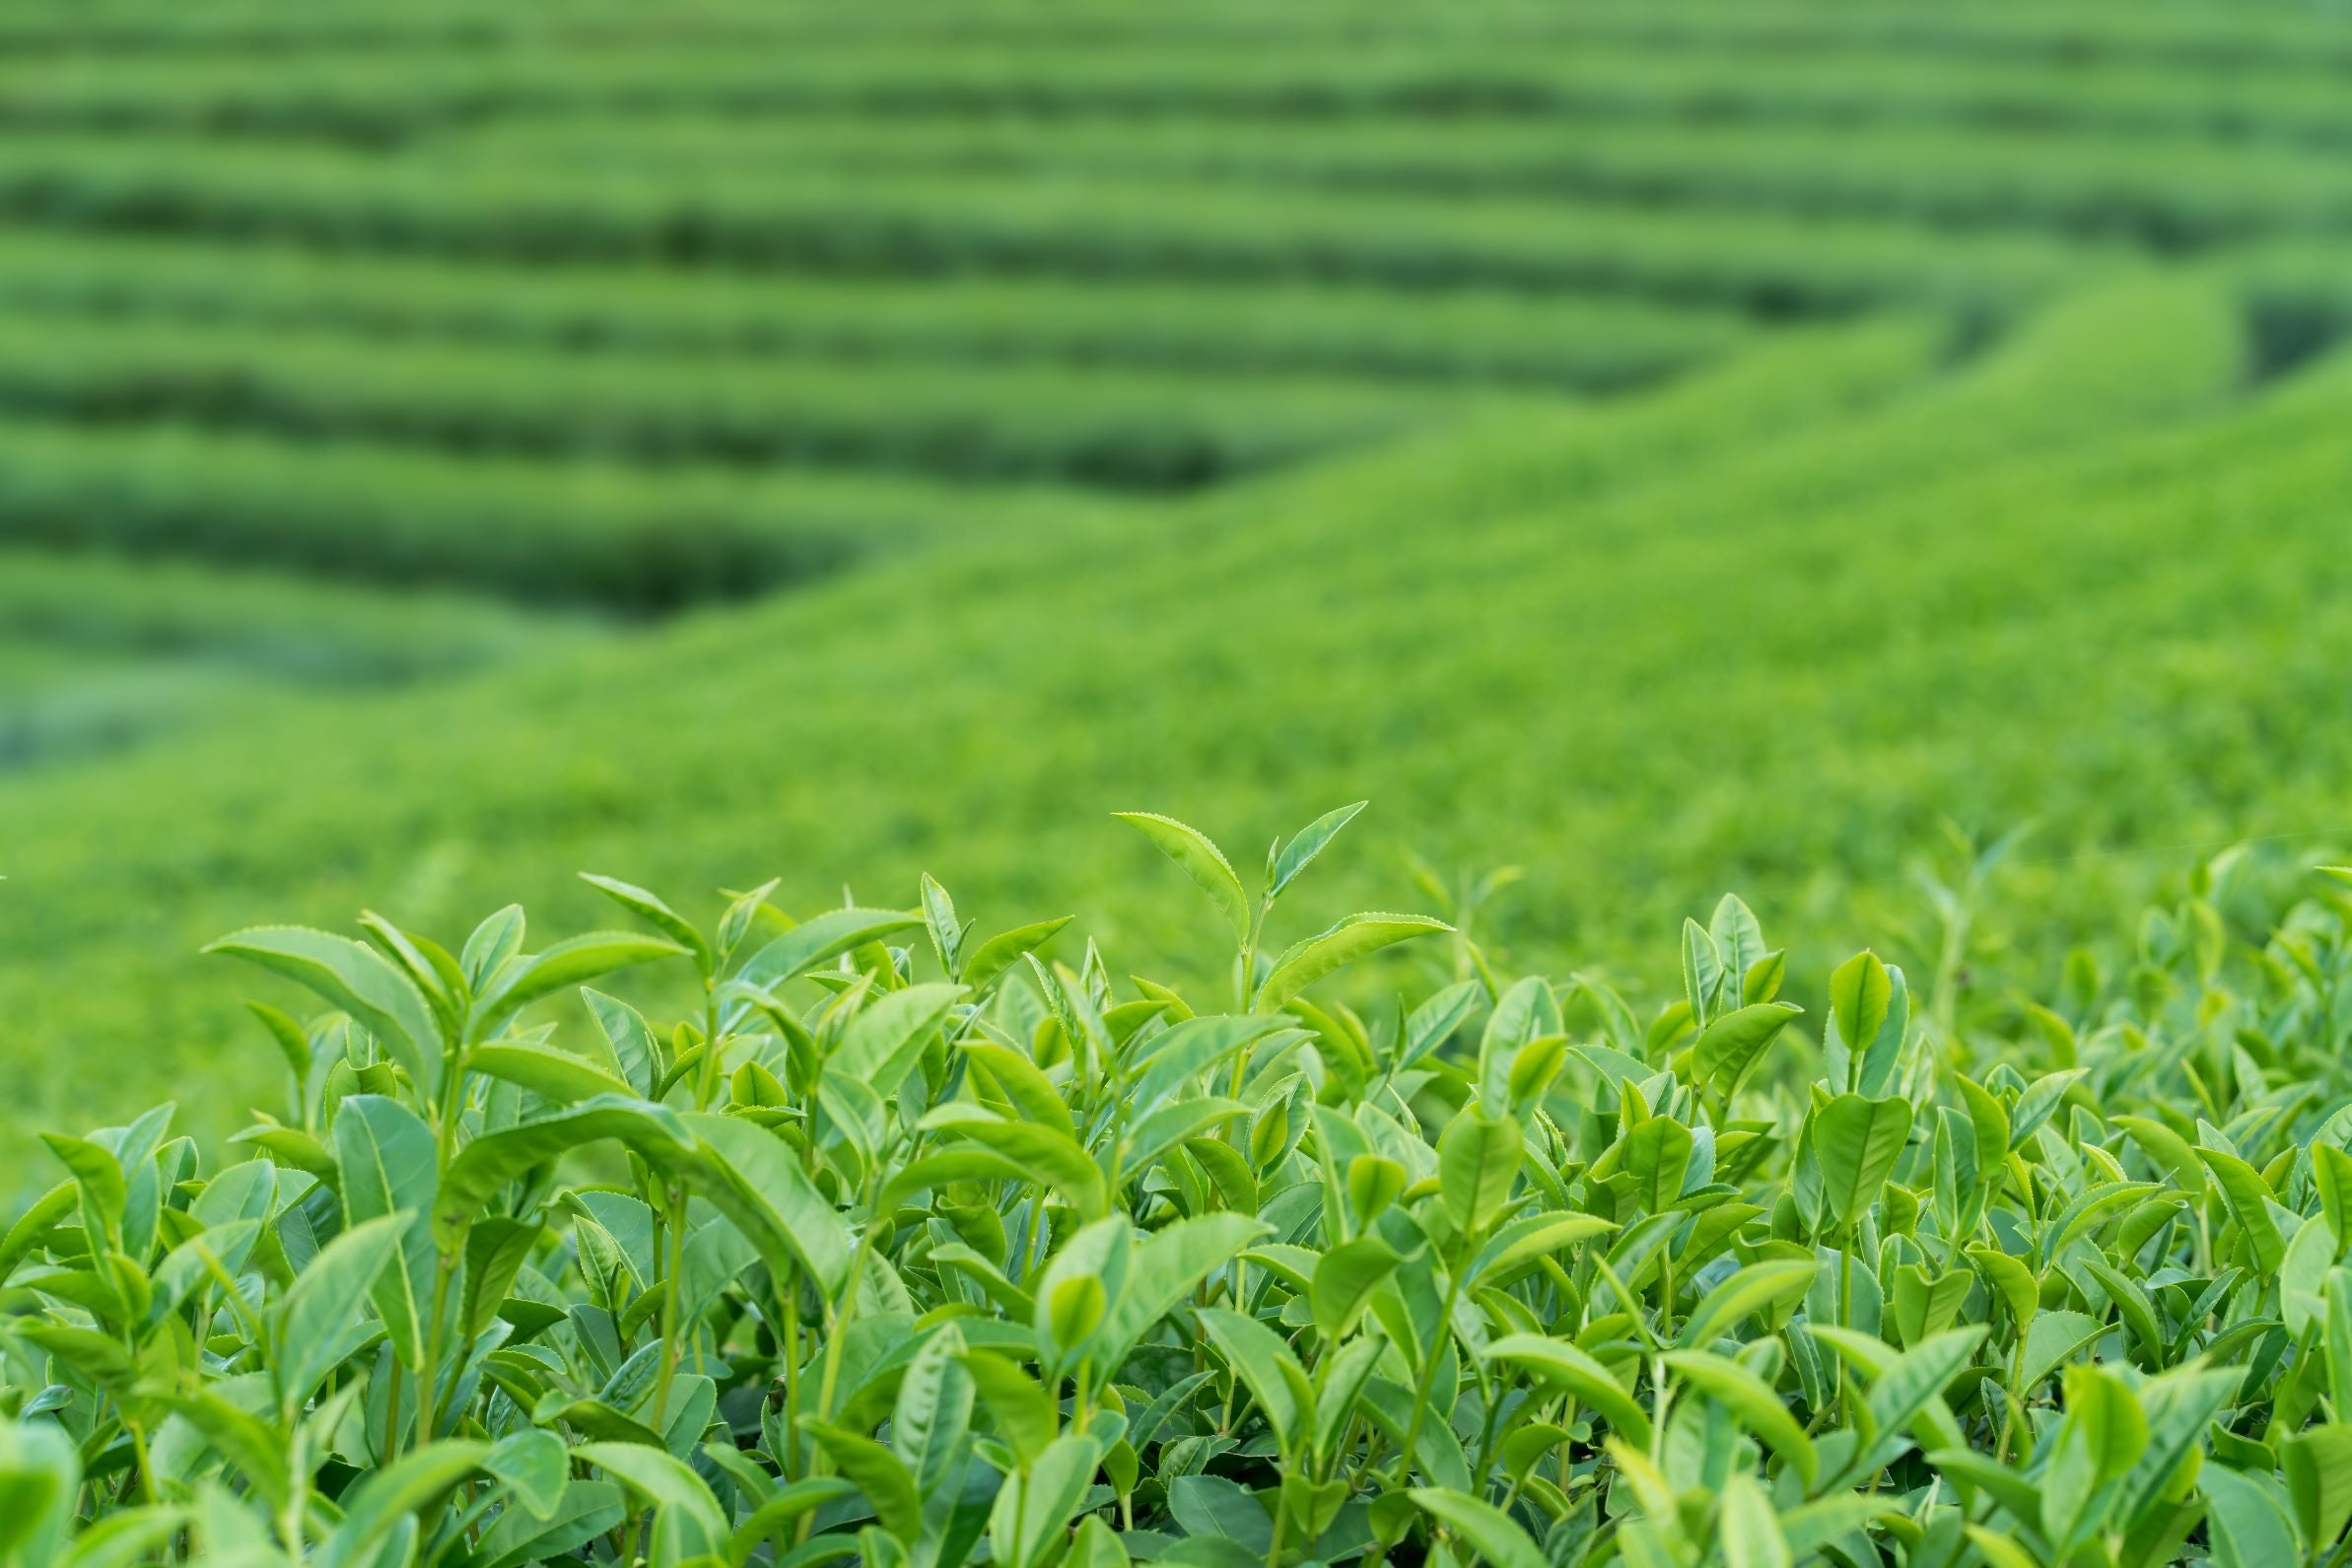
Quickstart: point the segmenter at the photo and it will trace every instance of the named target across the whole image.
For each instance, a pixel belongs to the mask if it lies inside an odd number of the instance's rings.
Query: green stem
[[[799,1444],[796,1424],[798,1411],[799,1353],[798,1293],[796,1282],[784,1281],[777,1285],[783,1308],[779,1349],[784,1366],[786,1407],[783,1425],[786,1452],[775,1457],[784,1481],[789,1484],[797,1479],[797,1459]]]
[[[420,1447],[432,1440],[435,1420],[443,1329],[457,1260],[450,1254],[443,1251],[438,1258],[431,1319],[428,1326],[423,1369],[419,1375],[419,1392],[416,1445]]]
[[[157,1501],[147,1440],[141,1424],[126,1417],[124,1423],[132,1441],[140,1501],[151,1506]]]
[[[1669,1251],[1662,1247],[1659,1252],[1661,1280],[1658,1338],[1669,1342],[1673,1337],[1674,1306],[1676,1285],[1673,1260]]]
[[[1852,1317],[1852,1252],[1853,1236],[1850,1231],[1843,1238],[1839,1252],[1838,1312],[1840,1329],[1850,1329]],[[1841,1423],[1848,1419],[1848,1382],[1844,1363],[1841,1357],[1837,1362],[1837,1380],[1836,1402]]]
[[[1451,1269],[1435,1343],[1430,1348],[1417,1382],[1415,1400],[1400,1452],[1398,1474],[1393,1478],[1401,1482],[1410,1472],[1417,1455],[1418,1436],[1423,1422],[1439,1359],[1450,1337],[1453,1313],[1464,1282],[1464,1269],[1458,1264]],[[1476,1254],[1477,1236],[1466,1236],[1462,1257],[1467,1258]]]
[[[1262,900],[1251,921],[1249,929],[1242,942],[1237,987],[1237,1010],[1246,1014],[1251,1010],[1253,1002],[1255,961],[1257,946],[1269,906]]]
[[[684,1197],[681,1189],[674,1185],[668,1189],[666,1205],[670,1219],[667,1229],[660,1330],[662,1347],[654,1405],[657,1425],[666,1428],[669,1398],[678,1360],[678,1314],[685,1237]]]
[[[395,1454],[403,1398],[403,1381],[400,1368],[396,1360],[392,1364],[381,1449],[383,1465],[390,1464]]]
[[[424,1363],[419,1376],[419,1410],[416,1431],[417,1446],[432,1440],[443,1332],[450,1288],[462,1251],[461,1241],[457,1248],[438,1249],[431,1317],[427,1325]],[[454,1153],[464,1095],[466,1054],[460,1050],[445,1059],[443,1083],[435,1132],[438,1183],[446,1181]],[[387,1463],[389,1458],[389,1438],[397,1432],[396,1415],[387,1436]],[[395,1377],[392,1404],[396,1412],[399,1386]]]
[[[1652,1359],[1651,1370],[1653,1397],[1651,1458],[1663,1463],[1665,1445],[1668,1439],[1668,1414],[1671,1402],[1671,1390],[1662,1356]]]
[[[705,1053],[697,1074],[696,1100],[697,1110],[708,1110],[717,1096],[720,1064],[719,1016],[714,979],[705,978],[704,1037]]]

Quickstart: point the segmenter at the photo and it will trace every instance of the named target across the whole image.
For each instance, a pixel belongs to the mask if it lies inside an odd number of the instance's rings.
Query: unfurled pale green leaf
[[[1036,1282],[1038,1296],[1032,1322],[1042,1344],[1068,1360],[1083,1352],[1105,1316],[1109,1301],[1124,1289],[1132,1252],[1130,1221],[1123,1215],[1112,1215],[1080,1229],[1064,1245]]]
[[[2213,1464],[2202,1469],[2198,1482],[2208,1501],[2207,1525],[2213,1560],[2221,1568],[2274,1568],[2300,1560],[2299,1547],[2288,1518],[2288,1503],[2281,1487],[2267,1476],[2249,1476]]]
[[[913,1475],[890,1451],[870,1439],[804,1415],[797,1424],[812,1436],[842,1473],[857,1484],[885,1530],[902,1543],[911,1546],[921,1539],[924,1510]]]
[[[1700,1082],[1728,1095],[1760,1061],[1767,1047],[1803,1009],[1788,1003],[1768,1001],[1737,1008],[1710,1022],[1694,1045],[1693,1070]]]
[[[2232,1397],[2241,1376],[2232,1370],[2191,1367],[2172,1369],[2148,1381],[2138,1394],[2148,1433],[2148,1444],[2124,1481],[2117,1512],[2126,1519],[2138,1519],[2152,1510],[2194,1453],[2211,1421]]]
[[[1907,1139],[1911,1123],[1911,1106],[1902,1099],[1873,1100],[1855,1092],[1838,1096],[1815,1116],[1811,1132],[1821,1167],[1823,1188],[1829,1210],[1841,1230],[1851,1229],[1878,1198]]]
[[[1871,1380],[1865,1405],[1874,1442],[1858,1449],[1843,1470],[1828,1484],[1833,1487],[1861,1481],[1894,1457],[1902,1434],[1926,1412],[1940,1410],[1939,1394],[1965,1367],[1986,1331],[1980,1327],[1958,1329],[1928,1337],[1918,1345],[1889,1357],[1883,1344],[1854,1330],[1823,1325],[1812,1327],[1811,1333],[1833,1346],[1843,1358],[1867,1371]],[[1949,1426],[1948,1411],[1942,1421]]]
[[[581,873],[581,879],[652,924],[672,942],[691,953],[705,974],[710,972],[714,959],[709,943],[697,927],[656,895],[644,889],[614,878],[590,873]]]
[[[791,1149],[772,1134],[748,1122],[696,1113],[677,1120],[701,1145],[700,1156],[686,1165],[699,1191],[742,1231],[779,1280],[789,1279],[797,1267],[828,1295],[839,1293],[851,1265],[851,1237],[839,1212],[818,1193]]]
[[[931,1124],[952,1138],[967,1139],[1004,1157],[1016,1170],[1049,1183],[1085,1220],[1104,1217],[1110,1198],[1100,1166],[1068,1134],[1056,1127],[1009,1121],[979,1113],[934,1120]],[[959,1113],[976,1108],[951,1107]]]
[[[988,1412],[998,1438],[1011,1449],[1024,1466],[1034,1463],[1052,1443],[1059,1429],[1059,1415],[1053,1398],[1015,1362],[992,1351],[971,1348],[959,1357]]]
[[[1692,1384],[1725,1405],[1740,1423],[1788,1462],[1810,1486],[1818,1474],[1818,1458],[1814,1444],[1781,1398],[1759,1375],[1739,1363],[1699,1349],[1668,1351],[1662,1359]]]
[[[1525,1215],[1506,1224],[1493,1234],[1472,1267],[1473,1277],[1491,1284],[1507,1283],[1510,1277],[1531,1260],[1552,1257],[1566,1264],[1576,1251],[1619,1228],[1612,1222],[1595,1215],[1555,1211]]]
[[[2144,1414],[2131,1390],[2094,1365],[2069,1367],[2064,1380],[2066,1413],[2060,1423],[2042,1480],[2041,1521],[2046,1536],[2066,1550],[2100,1527],[2112,1503],[2112,1492],[2148,1448],[2149,1435]]]
[[[1316,1263],[1309,1297],[1317,1329],[1334,1341],[1346,1336],[1361,1313],[1373,1291],[1388,1279],[1401,1261],[1400,1256],[1387,1242],[1373,1235],[1336,1246]]]
[[[321,1250],[277,1304],[270,1318],[271,1371],[281,1411],[298,1408],[347,1350],[344,1330],[369,1299],[379,1277],[399,1257],[404,1234],[421,1220],[411,1211],[398,1211],[352,1226]]]
[[[667,957],[690,955],[692,950],[676,941],[625,932],[592,932],[559,942],[540,953],[511,961],[476,1000],[470,1026],[473,1040],[486,1039],[522,1007],[553,992],[579,986],[614,971]]]
[[[1015,1115],[1055,1133],[1074,1145],[1077,1137],[1076,1125],[1057,1087],[1029,1057],[988,1041],[966,1041],[960,1049],[1003,1102],[1009,1104]]]
[[[891,1450],[913,1478],[919,1496],[928,1499],[944,1491],[958,1467],[976,1398],[972,1375],[962,1360],[967,1344],[961,1332],[951,1322],[933,1329],[909,1364],[895,1399],[890,1428]]]
[[[1414,1503],[1463,1539],[1479,1557],[1496,1568],[1549,1568],[1548,1559],[1525,1533],[1501,1511],[1477,1498],[1446,1488],[1421,1486],[1411,1493]]]
[[[2258,1172],[2237,1155],[2215,1148],[2199,1147],[2195,1151],[2200,1162],[2204,1164],[2251,1253],[2255,1267],[2265,1275],[2276,1272],[2284,1259],[2286,1244],[2267,1208],[2273,1193]]]
[[[1829,1055],[1833,1087],[1852,1092],[1860,1087],[1854,1075],[1862,1058],[1889,1022],[1893,996],[1892,977],[1886,965],[1873,953],[1866,950],[1855,955],[1833,973],[1830,983],[1831,1003]]]
[[[1201,888],[1239,941],[1248,941],[1253,923],[1251,905],[1238,876],[1224,854],[1200,831],[1166,816],[1146,812],[1119,812],[1113,816],[1135,828],[1177,864]]]
[[[477,1046],[467,1057],[468,1069],[523,1087],[559,1107],[601,1096],[628,1097],[634,1093],[632,1086],[589,1060],[545,1047],[504,1042]]]
[[[827,911],[779,935],[745,961],[733,976],[733,985],[768,991],[850,950],[922,925],[922,916],[905,912],[845,908]]]
[[[470,990],[478,994],[501,967],[519,951],[526,932],[526,916],[520,906],[510,904],[484,918],[469,935],[459,955],[459,962]]]
[[[120,1250],[128,1192],[126,1176],[113,1151],[90,1140],[49,1133],[40,1135],[50,1151],[69,1171],[78,1192],[86,1232]]]
[[[1715,1335],[1733,1329],[1753,1314],[1772,1311],[1802,1298],[1811,1286],[1820,1265],[1817,1258],[1769,1260],[1734,1271],[1713,1287],[1685,1322],[1677,1342],[1684,1347],[1704,1348]]]
[[[1268,890],[1269,898],[1279,895],[1310,864],[1349,823],[1369,804],[1360,800],[1326,813],[1302,829],[1285,844],[1275,858],[1273,874]]]
[[[344,1497],[342,1518],[314,1559],[324,1568],[357,1568],[369,1562],[401,1526],[419,1510],[448,1493],[479,1468],[490,1445],[469,1441],[439,1441],[414,1450],[364,1478]]]
[[[870,1001],[852,1021],[826,1063],[827,1073],[854,1078],[884,1098],[894,1095],[920,1059],[927,1043],[934,1038],[948,1010],[963,996],[963,987],[950,984],[913,986]]]
[[[1718,1534],[1727,1568],[1792,1568],[1793,1558],[1779,1521],[1764,1488],[1749,1474],[1738,1473],[1726,1482],[1719,1504]]]
[[[481,1468],[505,1483],[518,1506],[541,1522],[554,1521],[563,1506],[568,1476],[568,1453],[560,1438],[552,1432],[526,1428],[501,1439],[481,1458]]]
[[[1682,962],[1686,1005],[1690,1022],[1702,1028],[1714,1015],[1723,978],[1723,964],[1721,954],[1711,934],[1695,920],[1686,919],[1683,927]]]
[[[1199,1320],[1229,1368],[1244,1383],[1271,1424],[1286,1455],[1296,1453],[1306,1433],[1306,1421],[1313,1407],[1302,1369],[1280,1337],[1255,1320],[1221,1308],[1203,1308]]]
[[[1179,1221],[1138,1243],[1131,1258],[1125,1287],[1111,1304],[1095,1343],[1107,1362],[1117,1363],[1151,1328],[1170,1313],[1213,1271],[1232,1262],[1242,1250],[1267,1233],[1269,1227],[1253,1215],[1218,1213]]]
[[[351,939],[307,927],[278,926],[248,928],[209,944],[204,951],[240,957],[289,977],[349,1014],[379,1040],[425,1097],[439,1093],[444,1043],[425,999],[410,981],[375,950]]]
[[[1072,1432],[1058,1437],[1025,1472],[1008,1478],[991,1511],[991,1540],[998,1561],[1009,1568],[1033,1568],[1066,1539],[1068,1527],[1102,1458],[1102,1446],[1095,1436]]]
[[[1229,1560],[1238,1567],[1244,1555],[1251,1564],[1261,1564],[1273,1543],[1273,1523],[1267,1508],[1253,1493],[1228,1478],[1207,1474],[1185,1474],[1174,1478],[1169,1487],[1169,1511],[1174,1522],[1185,1529],[1200,1555],[1186,1559],[1212,1568]]]
[[[1292,1020],[1280,1016],[1201,1015],[1178,1022],[1150,1041],[1132,1065],[1138,1079],[1129,1102],[1133,1112],[1148,1113],[1243,1052],[1284,1031]]]
[[[2055,1310],[2037,1313],[2031,1328],[2027,1329],[2019,1359],[2021,1392],[2030,1392],[2070,1357],[2098,1339],[2106,1331],[2106,1325],[2100,1320],[2069,1310]]]
[[[2352,1426],[2328,1424],[2284,1437],[2279,1444],[2280,1467],[2285,1476],[2294,1519],[2303,1539],[2316,1547],[2333,1546],[2352,1518]]]
[[[1690,1129],[1670,1117],[1656,1116],[1643,1122],[1626,1134],[1621,1146],[1621,1168],[1628,1185],[1627,1195],[1641,1211],[1656,1213],[1670,1209],[1680,1196],[1690,1168],[1695,1141]]]
[[[958,978],[974,992],[983,992],[1025,956],[1042,951],[1060,931],[1071,923],[1072,917],[1062,917],[1018,926],[984,941],[965,958]]]
[[[66,1433],[52,1426],[0,1422],[0,1562],[37,1568],[56,1560],[74,1514],[83,1468],[74,1445]]]
[[[601,1442],[581,1445],[573,1451],[577,1459],[600,1469],[646,1502],[686,1512],[712,1534],[724,1538],[726,1533],[725,1516],[704,1479],[685,1464],[667,1453],[636,1444]]]
[[[413,1111],[382,1095],[357,1095],[343,1101],[334,1128],[344,1209],[351,1225],[397,1214],[411,1217],[402,1239],[400,1259],[378,1275],[371,1298],[386,1326],[388,1337],[403,1364],[414,1373],[424,1368],[438,1273],[438,1254],[429,1220],[438,1194],[438,1145],[431,1130]]]
[[[1592,1408],[1637,1447],[1646,1447],[1650,1440],[1650,1419],[1607,1369],[1585,1351],[1565,1340],[1530,1334],[1509,1334],[1488,1342],[1484,1356],[1519,1368],[1560,1389]]]
[[[651,1098],[661,1071],[661,1050],[646,1018],[633,1006],[584,986],[581,993],[604,1037],[631,1094]]]
[[[1472,1111],[1457,1116],[1449,1125],[1438,1145],[1439,1190],[1448,1216],[1460,1231],[1474,1234],[1486,1231],[1500,1214],[1514,1187],[1522,1160],[1522,1134],[1515,1120]]]
[[[602,1097],[476,1138],[458,1154],[441,1180],[433,1223],[446,1240],[453,1241],[499,1189],[535,1168],[600,1139],[618,1139],[664,1169],[690,1157],[694,1151],[693,1134],[675,1113],[633,1097]]]
[[[2352,1155],[2331,1144],[2321,1143],[2312,1146],[2314,1186],[2320,1200],[2321,1214],[2334,1240],[2336,1254],[2340,1256],[2348,1243],[2352,1243]]]
[[[1324,931],[1294,944],[1278,958],[1256,996],[1255,1010],[1263,1014],[1277,1011],[1319,980],[1378,949],[1421,935],[1452,930],[1445,922],[1419,916],[1367,913],[1349,916]]]
[[[523,1508],[503,1512],[484,1537],[480,1553],[486,1568],[520,1568],[521,1564],[558,1559],[621,1525],[628,1506],[622,1490],[612,1482],[596,1479],[572,1479],[565,1486],[561,1501],[552,1517],[542,1520]]]

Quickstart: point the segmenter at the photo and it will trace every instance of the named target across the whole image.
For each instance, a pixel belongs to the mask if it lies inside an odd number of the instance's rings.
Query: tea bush
[[[126,1125],[45,1140],[66,1174],[0,1238],[0,1563],[653,1563],[942,1565],[1426,1563],[2148,1568],[2180,1559],[2264,1567],[2340,1561],[2352,1509],[2352,1152],[2338,993],[2352,967],[2352,894],[2324,883],[2258,942],[2232,929],[2222,865],[2147,917],[2128,972],[2072,959],[2050,1003],[1960,1010],[1950,963],[1916,980],[1865,950],[1831,973],[1817,1018],[1781,997],[1789,966],[1736,897],[1682,929],[1679,996],[1646,1021],[1604,984],[1503,974],[1468,933],[1421,915],[1360,914],[1282,946],[1280,900],[1361,810],[1345,806],[1273,845],[1254,891],[1205,836],[1164,816],[1126,815],[1204,894],[1234,959],[1223,995],[1127,980],[1052,919],[982,938],[929,877],[914,910],[839,907],[796,923],[753,888],[704,927],[642,888],[589,877],[645,930],[578,934],[529,952],[520,909],[495,912],[455,950],[365,915],[365,942],[298,926],[245,929],[214,945],[298,983],[335,1010],[306,1022],[256,1002],[291,1088],[217,1165],[158,1108]],[[1400,943],[1435,981],[1358,1009],[1320,982]],[[658,1019],[585,984],[647,963],[690,971],[699,1004]],[[529,1010],[577,989],[587,1019]]]
[[[1095,281],[1081,291],[1061,280],[1015,276],[924,278],[704,274],[685,287],[665,269],[575,266],[558,270],[311,251],[296,247],[80,235],[0,237],[0,299],[23,312],[345,330],[357,336],[625,352],[833,354],[845,360],[991,365],[1072,364],[1201,372],[1352,375],[1392,379],[1490,380],[1597,391],[1641,384],[1752,341],[1755,325],[1731,310],[1648,307],[1633,298],[1537,297],[1488,290],[1418,294],[1408,312],[1380,289]]]
[[[879,556],[777,600],[442,688],[323,703],[279,724],[0,781],[0,1009],[6,1131],[124,1119],[138,1078],[172,1082],[185,1129],[220,1136],[263,1094],[229,973],[190,972],[183,955],[221,931],[265,916],[330,924],[364,902],[428,930],[515,898],[557,926],[591,920],[570,867],[618,864],[662,887],[783,874],[788,908],[908,885],[925,868],[991,908],[1074,910],[1114,949],[1160,954],[1154,974],[1196,985],[1198,954],[1136,874],[1135,851],[1078,824],[1138,797],[1271,836],[1295,801],[1376,791],[1384,817],[1357,861],[1308,891],[1320,919],[1392,899],[1400,849],[1482,867],[1505,844],[1530,872],[1491,929],[1527,967],[1607,966],[1638,990],[1646,940],[1703,888],[1736,885],[1786,931],[1805,972],[1827,971],[1833,938],[1887,925],[1850,888],[1899,878],[1938,819],[2043,825],[2006,905],[2029,951],[2115,932],[2167,856],[2042,872],[2041,860],[2079,850],[2222,839],[2339,823],[2346,728],[2307,717],[2340,703],[2348,622],[2332,614],[2344,443],[2320,372],[2247,398],[2227,300],[2162,282],[2072,306],[1946,373],[1932,320],[1789,335],[1645,398],[1520,415],[1151,512],[1009,520],[974,502],[926,555]],[[484,521],[440,535],[547,594],[583,564]],[[213,512],[224,528],[296,517],[262,510],[288,469],[255,460]],[[420,540],[388,529],[313,535],[380,558]],[[170,469],[154,467],[141,497],[171,516]],[[1730,626],[1739,647],[1697,658],[1693,639]],[[2216,528],[2248,528],[2262,548],[2207,549]],[[443,468],[454,521],[469,499]]]
[[[1211,402],[1196,375],[1090,368],[1002,367],[980,379],[966,367],[648,353],[594,355],[457,343],[382,341],[357,357],[346,333],[131,321],[101,317],[0,318],[13,351],[0,383],[0,409],[102,426],[142,419],[258,431],[296,440],[363,439],[472,452],[621,458],[652,465],[685,462],[900,468],[964,479],[1052,478],[1129,489],[1186,488],[1404,429],[1464,398],[1354,378],[1263,374],[1225,385]]]

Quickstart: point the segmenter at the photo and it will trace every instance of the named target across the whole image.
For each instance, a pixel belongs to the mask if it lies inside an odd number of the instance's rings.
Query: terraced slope
[[[1695,888],[1734,880],[1800,918],[1876,900],[1942,810],[1991,824],[2041,816],[2052,848],[2202,839],[2325,810],[2345,747],[2299,716],[2340,705],[2331,673],[2347,649],[2331,495],[2352,465],[2337,433],[2351,377],[2333,361],[2247,396],[2235,313],[2215,290],[2157,280],[2082,298],[1973,366],[1939,372],[1940,333],[1897,322],[1799,336],[1655,396],[1592,412],[1526,413],[1185,503],[1143,534],[1114,506],[1001,540],[961,540],[560,663],[300,716],[98,767],[22,778],[1,796],[16,843],[5,937],[17,954],[0,999],[30,1039],[135,1039],[208,1115],[240,1091],[205,1068],[243,983],[185,957],[199,938],[264,905],[332,923],[369,888],[397,890],[389,914],[432,929],[465,920],[495,885],[589,920],[570,870],[618,867],[688,896],[750,847],[803,909],[837,899],[841,867],[926,868],[971,889],[987,921],[1055,913],[1082,880],[1116,874],[1133,847],[1100,829],[1102,814],[1149,793],[1239,838],[1346,786],[1376,796],[1382,837],[1449,865],[1504,814],[1539,823],[1528,891],[1498,930],[1522,951],[1606,961],[1600,931],[1666,928]],[[2019,874],[2037,919],[2064,926],[2151,869],[2118,861],[2108,874]],[[1036,823],[1051,852],[1014,857],[991,823]],[[71,1059],[56,1059],[39,1094],[104,1093]],[[2218,526],[2257,530],[2263,550],[2199,555]],[[61,1009],[57,979],[103,963],[109,979]],[[1086,912],[1114,931],[1153,903]],[[273,780],[255,759],[293,756],[297,777]]]
[[[1072,868],[1110,852],[1094,817],[1144,798],[1210,819],[1228,840],[1291,825],[1298,798],[1374,791],[1397,842],[1456,853],[1490,813],[1542,827],[1526,942],[1636,930],[1732,880],[1814,911],[1881,887],[1941,811],[2102,849],[2311,827],[2338,749],[2313,716],[2332,713],[2340,330],[2352,312],[2352,24],[2291,5],[1728,2],[1207,5],[642,5],[93,0],[0,15],[0,871],[2,1062],[56,1061],[36,1097],[102,1096],[118,1052],[159,1051],[191,1082],[225,1024],[227,982],[189,978],[194,941],[261,913],[340,920],[360,890],[403,885],[412,922],[454,922],[492,886],[560,913],[557,879],[585,862],[690,889],[768,851],[799,899],[832,898],[834,867],[935,868],[1008,919],[1091,879],[992,857],[992,843],[1051,843]],[[192,1087],[208,1116],[240,1089]]]

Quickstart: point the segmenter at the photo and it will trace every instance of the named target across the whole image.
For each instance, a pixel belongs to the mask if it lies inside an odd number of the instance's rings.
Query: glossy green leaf
[[[208,945],[203,951],[240,957],[290,978],[351,1015],[375,1036],[427,1097],[440,1091],[444,1044],[425,999],[406,977],[369,946],[331,933],[299,926],[264,926],[244,929]]]
[[[1487,1502],[1460,1492],[1440,1487],[1419,1487],[1411,1492],[1414,1503],[1467,1542],[1476,1553],[1494,1568],[1549,1568],[1548,1559],[1527,1534],[1506,1515]]]
[[[1838,1096],[1816,1114],[1811,1127],[1828,1208],[1841,1230],[1850,1230],[1875,1203],[1906,1142],[1912,1121],[1909,1103],[1899,1099],[1872,1100],[1854,1092]]]
[[[382,1095],[357,1095],[344,1100],[334,1125],[337,1161],[342,1175],[341,1197],[350,1224],[403,1214],[412,1221],[403,1231],[400,1259],[378,1275],[371,1296],[402,1364],[415,1373],[425,1367],[440,1258],[429,1221],[438,1193],[438,1146],[430,1127],[408,1108]]]
[[[1446,923],[1421,916],[1365,913],[1349,916],[1323,931],[1292,945],[1277,959],[1256,995],[1255,1010],[1262,1014],[1277,1011],[1316,982],[1381,948],[1421,935],[1452,930]]]
[[[1200,831],[1166,816],[1145,812],[1118,812],[1113,817],[1137,829],[1185,872],[1202,890],[1240,942],[1249,939],[1253,923],[1252,907],[1239,878],[1224,854]]]

